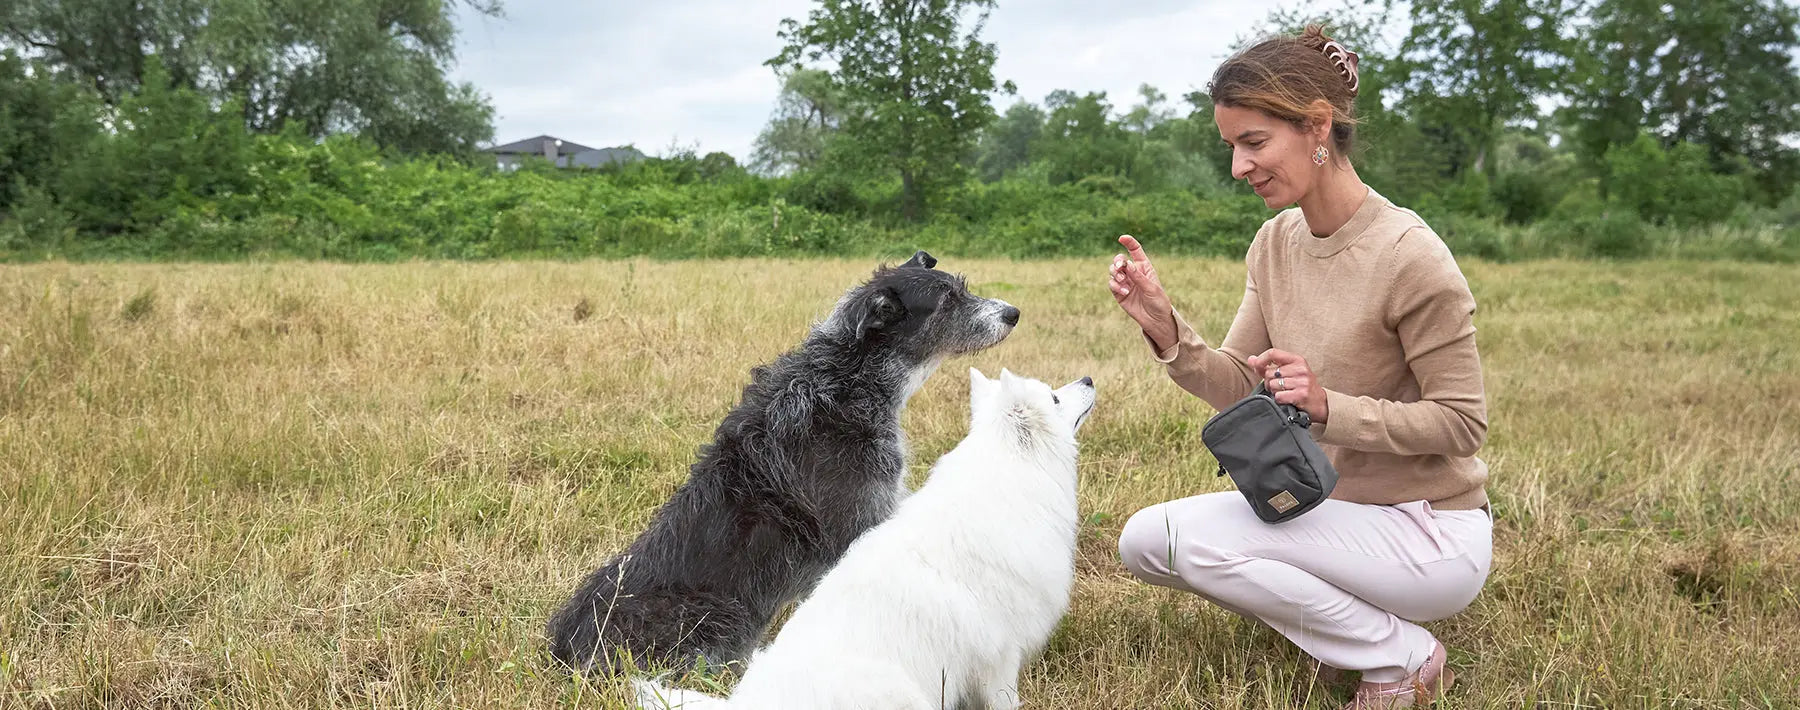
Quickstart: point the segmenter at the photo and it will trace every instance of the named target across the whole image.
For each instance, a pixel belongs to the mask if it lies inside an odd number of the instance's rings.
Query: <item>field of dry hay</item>
[[[543,621],[583,573],[624,544],[685,475],[685,467],[756,365],[790,346],[872,262],[750,261],[346,265],[0,265],[0,708],[293,707],[620,708],[612,687],[572,680],[549,668],[540,652]],[[1442,707],[1720,708],[1800,706],[1800,313],[1800,281],[1792,267],[1714,263],[1464,265],[1475,290],[1492,425],[1486,450],[1498,520],[1496,569],[1483,595],[1463,615],[1435,624],[1465,682]],[[1334,708],[1344,691],[1309,681],[1301,654],[1277,636],[1190,597],[1134,582],[1117,562],[1114,537],[1131,511],[1165,499],[1224,489],[1197,434],[1211,409],[1169,383],[1104,288],[1105,260],[1010,263],[941,257],[981,294],[1006,298],[1025,312],[1019,331],[995,350],[946,364],[907,409],[916,478],[964,433],[968,365],[1060,381],[1091,374],[1100,404],[1084,432],[1080,580],[1064,627],[1024,680],[1027,708]],[[1181,307],[1208,336],[1221,336],[1242,292],[1241,263],[1163,258],[1158,265]]]

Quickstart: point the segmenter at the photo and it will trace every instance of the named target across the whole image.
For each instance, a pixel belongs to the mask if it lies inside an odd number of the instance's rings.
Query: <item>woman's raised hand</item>
[[[1118,240],[1128,253],[1115,255],[1110,270],[1109,286],[1119,306],[1139,324],[1144,333],[1152,339],[1160,351],[1176,344],[1178,334],[1173,315],[1171,302],[1159,281],[1148,256],[1135,238],[1124,234]]]

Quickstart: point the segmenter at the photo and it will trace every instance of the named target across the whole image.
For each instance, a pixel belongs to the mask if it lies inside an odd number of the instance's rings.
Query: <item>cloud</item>
[[[783,17],[803,20],[814,4],[808,0],[667,0],[657,3],[516,0],[507,6],[505,19],[484,18],[464,8],[460,12],[459,62],[451,74],[488,94],[496,109],[496,141],[504,142],[545,134],[596,147],[632,144],[651,154],[678,144],[706,151],[723,150],[743,161],[775,105],[780,83],[764,62],[782,49],[776,33]],[[1173,98],[1202,87],[1233,39],[1263,17],[1267,8],[1236,3],[1153,0],[1114,4],[1077,0],[1001,3],[992,14],[983,37],[997,44],[996,79],[1016,81],[1020,98],[1039,103],[1051,90],[1104,91],[1120,111],[1135,103],[1138,85],[1149,82]],[[1014,99],[1000,98],[995,102],[1002,111]]]
[[[1098,13],[1101,3],[1085,10],[1035,7],[1012,16],[996,13],[989,30],[999,52],[995,70],[997,79],[1011,79],[1018,85],[1020,98],[1040,102],[1051,90],[1066,89],[1077,92],[1106,91],[1109,101],[1121,110],[1135,102],[1139,85],[1149,83],[1173,98],[1203,87],[1236,35],[1247,31],[1263,15],[1246,13],[1227,3],[1191,3],[1155,2],[1132,5],[1134,13]]]

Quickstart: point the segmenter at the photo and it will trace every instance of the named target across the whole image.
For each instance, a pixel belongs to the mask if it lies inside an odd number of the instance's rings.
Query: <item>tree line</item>
[[[477,149],[492,140],[492,105],[477,87],[449,81],[458,0],[21,0],[0,9],[0,259],[82,255],[366,258],[648,254],[671,256],[876,252],[913,244],[1019,256],[1090,253],[1118,232],[1153,234],[1179,252],[1237,255],[1268,211],[1229,178],[1229,158],[1203,91],[1172,97],[1149,85],[1128,97],[1060,90],[1033,100],[992,72],[1000,48],[982,37],[996,0],[818,0],[808,14],[775,27],[783,48],[766,62],[784,84],[750,156],[680,152],[604,170],[497,169]],[[1273,12],[1237,45],[1316,22],[1360,55],[1358,171],[1381,192],[1422,213],[1461,253],[1490,258],[1659,255],[1791,259],[1800,254],[1800,68],[1800,11],[1778,0],[1414,0],[1356,0]],[[485,15],[502,16],[499,0],[461,0]]]

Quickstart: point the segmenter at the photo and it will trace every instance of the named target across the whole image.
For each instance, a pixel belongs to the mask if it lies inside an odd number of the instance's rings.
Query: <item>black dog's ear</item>
[[[906,262],[901,267],[913,267],[934,268],[938,260],[925,251],[919,250]]]
[[[882,330],[902,320],[907,312],[904,305],[891,289],[884,289],[868,295],[858,307],[854,331],[857,340],[863,340],[872,332]]]

